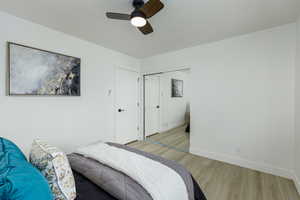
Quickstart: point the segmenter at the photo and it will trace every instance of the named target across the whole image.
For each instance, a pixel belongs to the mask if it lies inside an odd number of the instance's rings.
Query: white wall
[[[119,66],[129,67],[139,71],[140,64],[139,60],[130,57],[116,52],[47,28],[0,12],[0,26],[2,27],[0,33],[0,126],[0,136],[5,137],[14,141],[27,153],[34,138],[41,138],[68,151],[72,150],[76,146],[82,145],[99,140],[108,140],[112,141],[114,138],[114,112],[113,108],[114,104],[114,93],[109,96],[108,91],[114,88],[114,67]],[[81,97],[10,97],[5,95],[5,87],[7,60],[7,41],[10,41],[65,54],[82,58],[81,75],[81,89],[82,93]]]
[[[296,78],[295,83],[296,83],[295,106],[295,153],[295,182],[299,192],[300,194],[300,18],[299,16],[297,23],[297,43],[296,62],[296,67],[295,74]]]
[[[185,118],[187,109],[187,105],[189,102],[189,97],[188,99],[189,91],[189,85],[188,83],[189,79],[189,75],[188,71],[176,71],[174,72],[170,72],[161,74],[160,77],[161,99],[161,123],[160,127],[161,131],[166,131],[184,124],[185,122]],[[171,95],[171,80],[174,79],[183,80],[184,84],[183,85],[183,89],[184,93],[182,98],[172,98]]]
[[[200,155],[283,176],[290,177],[293,166],[294,115],[294,74],[295,40],[295,23],[230,39],[173,52],[145,59],[142,62],[142,72],[147,73],[187,67],[191,68],[190,84],[192,88],[191,97],[191,152]]]
[[[192,109],[191,149],[193,153],[289,177],[293,166],[294,114],[294,81],[295,39],[295,23],[284,26],[209,44],[177,51],[142,60],[143,73],[163,71],[189,67],[192,71],[190,78],[192,91],[190,97]],[[138,70],[140,65],[138,60],[122,54],[47,28],[0,12],[0,24],[2,28],[0,34],[0,83],[0,136],[14,140],[27,154],[33,138],[41,138],[68,151],[77,146],[100,140],[114,140],[114,116],[113,112],[114,100],[114,91],[110,97],[107,92],[114,87],[114,66],[123,66]],[[82,91],[82,97],[10,97],[5,95],[5,87],[7,60],[7,40],[43,49],[78,57],[82,58]],[[297,173],[300,177],[300,164],[297,159]],[[296,151],[296,159],[300,152]],[[300,85],[299,78],[296,85]],[[300,137],[297,133],[297,142]]]

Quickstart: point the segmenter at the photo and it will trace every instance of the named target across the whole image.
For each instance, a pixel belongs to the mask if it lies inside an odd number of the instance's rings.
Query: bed
[[[125,199],[140,200],[151,200],[155,199],[206,200],[206,197],[193,177],[185,168],[176,162],[165,159],[161,157],[119,144],[111,143],[104,144],[100,143],[83,150],[69,154],[68,158],[72,168],[75,180],[77,193],[77,200],[121,200]],[[183,183],[182,187],[179,187],[181,181]],[[176,175],[178,179],[173,179]],[[108,158],[105,160],[106,154]],[[117,167],[122,165],[124,167]],[[161,170],[165,170],[163,173]]]
[[[64,152],[55,147],[50,145],[44,141],[36,140],[33,143],[29,158],[29,161],[20,149],[12,142],[0,137],[0,199],[8,199],[15,200],[19,199],[30,200],[38,199],[48,200],[52,199],[75,200],[206,200],[205,196],[197,183],[189,172],[181,165],[173,161],[120,144],[99,142],[83,147],[79,148],[72,153],[66,156]]]

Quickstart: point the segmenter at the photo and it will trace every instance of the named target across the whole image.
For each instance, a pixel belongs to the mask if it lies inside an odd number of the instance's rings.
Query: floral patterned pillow
[[[46,143],[36,139],[33,143],[32,148],[30,154],[30,162],[41,171],[41,172],[47,179],[53,194],[55,200],[74,200],[76,197],[76,193],[75,182],[72,171],[70,165],[66,156],[62,151],[55,147],[51,146]]]

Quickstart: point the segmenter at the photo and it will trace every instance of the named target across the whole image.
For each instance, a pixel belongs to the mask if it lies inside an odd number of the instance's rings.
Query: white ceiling
[[[78,37],[138,58],[142,58],[166,52],[184,48],[260,30],[288,23],[295,21],[299,7],[299,0],[161,0],[165,5],[164,9],[150,20],[155,32],[151,35],[145,36],[140,33],[126,21],[117,21],[106,19],[105,12],[108,11],[130,13],[132,9],[131,4],[132,0],[1,0],[1,10],[14,15]]]

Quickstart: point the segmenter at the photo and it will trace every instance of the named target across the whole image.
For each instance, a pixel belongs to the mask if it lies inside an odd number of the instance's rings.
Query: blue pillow
[[[3,200],[53,200],[53,197],[47,181],[39,171],[27,161],[25,156],[17,146],[11,142],[3,138],[0,138],[0,199]]]
[[[25,159],[26,161],[26,158],[22,151],[12,142],[3,138],[0,137],[0,153],[9,152],[14,153],[12,154],[20,159]]]

